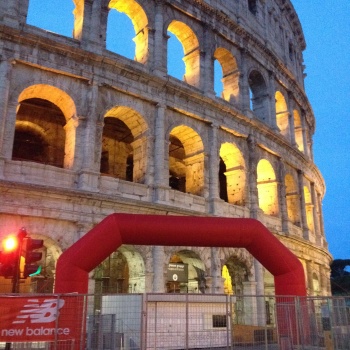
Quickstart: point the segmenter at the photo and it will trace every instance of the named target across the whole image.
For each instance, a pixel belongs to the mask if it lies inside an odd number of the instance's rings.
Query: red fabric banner
[[[76,342],[80,342],[81,333],[84,328],[83,323],[83,319],[84,301],[82,296],[35,295],[21,296],[13,296],[5,295],[0,297],[0,342],[22,342],[74,340]]]

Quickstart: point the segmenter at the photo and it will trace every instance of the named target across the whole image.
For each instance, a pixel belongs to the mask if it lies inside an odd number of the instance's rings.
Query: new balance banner
[[[84,309],[82,296],[64,296],[50,295],[40,296],[30,295],[26,297],[22,296],[10,296],[0,296],[0,342],[21,342],[71,340],[79,341],[82,329],[84,329],[83,322],[83,313]]]

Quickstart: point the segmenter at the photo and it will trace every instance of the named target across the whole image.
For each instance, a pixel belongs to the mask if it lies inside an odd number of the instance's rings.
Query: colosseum
[[[307,46],[299,20],[291,0],[74,0],[73,32],[71,38],[27,23],[27,15],[31,0],[0,1],[1,48],[0,69],[0,219],[0,238],[25,226],[31,237],[44,239],[41,275],[28,278],[21,285],[21,292],[52,292],[56,262],[60,254],[111,213],[248,218],[258,219],[287,247],[297,256],[304,266],[308,295],[330,295],[329,266],[331,259],[324,233],[322,207],[325,186],[323,178],[313,160],[312,138],[315,131],[315,119],[304,89],[303,49]],[[193,293],[221,293],[241,295],[274,295],[274,277],[243,248],[203,248],[198,236],[198,247],[174,247],[123,245],[90,274],[89,289],[92,293],[142,293],[146,292]],[[107,35],[115,41],[124,36],[122,32],[109,33],[108,21],[112,12],[125,17],[134,27],[134,52],[131,59],[106,47]],[[169,38],[177,40],[183,48],[179,64],[184,66],[182,79],[172,76],[169,69]],[[186,280],[175,281],[167,277],[170,263],[187,266]],[[1,292],[8,291],[10,281],[0,278]],[[215,88],[217,80],[221,83],[219,91]]]

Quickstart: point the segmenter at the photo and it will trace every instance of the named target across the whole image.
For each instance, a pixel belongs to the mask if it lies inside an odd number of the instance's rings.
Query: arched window
[[[311,193],[308,187],[309,186],[304,186],[304,195],[305,201],[306,217],[307,225],[308,229],[312,232],[314,232],[314,217],[313,213],[314,205],[312,201],[312,198]]]
[[[221,67],[222,84],[222,88],[221,97],[227,101],[231,101],[232,99],[237,101],[239,94],[239,72],[237,67],[237,63],[235,57],[227,50],[223,48],[217,48],[214,54],[215,62],[219,63]],[[219,85],[216,81],[216,74],[215,77],[215,85]],[[217,70],[214,70],[215,74]]]
[[[298,192],[298,188],[294,179],[292,175],[288,174],[285,177],[286,199],[288,218],[289,221],[296,225],[300,226],[300,196]]]
[[[102,148],[100,168],[101,173],[107,175],[133,182],[143,183],[145,174],[146,162],[147,158],[145,154],[146,150],[146,138],[144,133],[148,128],[143,118],[134,110],[128,107],[122,106],[118,106],[108,111],[105,116],[102,140]]]
[[[30,0],[28,9],[27,22],[29,24],[46,30],[69,37],[73,37],[74,24],[75,20],[73,13],[82,17],[82,13],[77,13],[78,11],[75,7],[73,0],[54,0],[46,1]],[[83,2],[81,0],[79,5],[83,6]]]
[[[168,32],[172,33],[179,41],[182,45],[184,54],[182,59],[185,65],[185,73],[182,79],[187,83],[194,86],[199,87],[200,77],[200,56],[199,43],[197,38],[195,34],[191,28],[187,25],[185,23],[173,20],[168,27]],[[168,62],[169,64],[170,57],[168,51]]]
[[[63,128],[66,122],[62,111],[55,105],[49,101],[36,98],[32,98],[22,101],[18,110],[16,121],[16,127],[14,141],[12,158],[15,160],[27,160],[60,167],[64,167],[65,132]]]
[[[265,159],[259,161],[257,168],[257,180],[258,194],[259,206],[265,214],[273,216],[277,216],[279,213],[277,184],[275,172],[270,162]]]
[[[279,90],[275,94],[276,123],[282,135],[286,137],[287,138],[289,138],[289,116],[288,107],[285,99],[283,95]]]
[[[245,187],[246,181],[245,168],[245,164],[244,159],[242,154],[236,145],[229,143],[224,143],[220,149],[220,155],[221,163],[219,176],[220,186],[220,198],[229,202],[236,205],[245,205]],[[223,186],[226,185],[226,188]]]
[[[112,8],[109,10],[108,17],[106,37],[106,49],[113,52],[121,55],[133,60],[135,57],[135,43],[133,40],[135,33],[133,24],[128,16]]]
[[[267,121],[268,115],[268,100],[267,87],[264,79],[260,72],[255,70],[250,73],[248,80],[250,92],[251,104],[251,109],[257,118],[263,121]]]
[[[299,112],[296,110],[294,110],[293,113],[294,121],[294,125],[295,141],[299,150],[302,152],[304,152],[304,148],[303,129],[301,119]]]
[[[169,137],[169,186],[182,192],[198,195],[202,195],[204,187],[204,149],[202,141],[199,135],[191,128],[184,125],[180,125],[171,130]]]
[[[205,267],[198,254],[190,250],[184,250],[176,252],[172,255],[169,262],[168,270],[167,293],[199,293],[206,294],[206,278]],[[172,279],[175,272],[176,274],[176,268],[178,271],[176,280]]]
[[[244,294],[244,288],[243,283],[248,281],[249,270],[245,262],[240,259],[236,257],[230,257],[223,266],[222,271],[222,275],[225,279],[224,284],[224,290],[225,294],[242,295]]]
[[[135,49],[134,53],[126,54],[127,57],[132,57],[132,54],[137,62],[146,63],[148,59],[148,19],[144,10],[135,0],[125,0],[123,1],[110,1],[109,5],[110,11],[108,21],[107,44],[107,48],[115,50],[118,47],[118,54],[120,49],[125,55],[125,48],[121,48],[126,37],[127,38],[128,44],[126,48],[130,47],[130,32],[131,26],[129,21],[125,17],[119,16],[113,11],[116,10],[126,15],[132,23],[134,35],[136,36],[132,39],[135,44]],[[122,22],[117,24],[117,28],[113,26],[119,20]],[[125,23],[126,27],[120,27]]]
[[[48,85],[40,84],[30,86],[22,91],[18,98],[19,106],[16,117],[16,125],[12,155],[13,159],[21,159],[38,162],[59,167],[72,168],[74,163],[75,146],[75,131],[76,125],[73,120],[76,115],[75,104],[68,94],[58,88]]]
[[[144,261],[140,253],[131,247],[122,247],[113,253],[98,266],[95,268],[93,277],[95,281],[95,293],[99,295],[105,293],[111,293],[115,294],[124,293],[141,293],[145,292],[145,270]],[[96,298],[96,303],[98,303],[100,299]],[[96,307],[100,306],[95,304]]]

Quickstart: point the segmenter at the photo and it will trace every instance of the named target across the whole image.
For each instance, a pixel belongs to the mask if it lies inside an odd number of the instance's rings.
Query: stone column
[[[5,153],[7,146],[4,141],[6,134],[6,120],[10,120],[7,117],[8,111],[8,107],[10,95],[10,86],[12,67],[11,61],[5,60],[0,62],[0,145],[2,145],[2,149],[0,151],[0,162],[6,156]],[[3,171],[3,166],[0,166],[1,172]],[[0,172],[0,178],[2,177]]]
[[[244,113],[249,115],[251,113],[250,106],[250,96],[249,92],[248,75],[246,60],[247,60],[247,51],[245,48],[241,48],[240,53],[241,53],[240,58],[240,62],[241,70],[240,79],[239,86],[240,84],[239,103]]]
[[[278,164],[278,186],[279,200],[281,217],[282,227],[282,231],[287,233],[289,232],[288,223],[288,215],[286,197],[286,191],[285,180],[286,172],[284,163],[283,159],[280,158]]]
[[[155,121],[154,144],[154,154],[153,158],[154,166],[154,171],[153,171],[155,191],[154,195],[155,201],[161,200],[161,195],[162,187],[169,187],[169,174],[168,167],[165,166],[165,154],[168,144],[165,139],[165,116],[166,106],[163,104],[157,104],[155,114]]]
[[[258,310],[258,304],[260,304],[260,299],[265,299],[261,296],[255,297],[257,289],[257,282],[248,281],[243,283],[243,292],[244,298],[243,296],[244,304],[244,321],[246,325],[261,325],[265,324],[259,321],[260,317]],[[264,303],[265,306],[265,300]]]
[[[29,0],[9,0],[7,1],[1,1],[0,9],[0,13],[3,13],[3,24],[13,27],[18,28],[25,23],[27,15],[29,3]]]
[[[98,87],[96,84],[92,84],[87,95],[87,116],[83,123],[80,123],[78,127],[77,134],[79,137],[76,142],[77,146],[76,147],[78,154],[82,154],[81,162],[78,185],[79,189],[88,189],[91,191],[97,191],[98,187],[98,179],[100,172],[100,163],[102,142],[103,122],[98,122],[97,120],[97,108],[96,110],[98,95]]]
[[[201,81],[200,85],[206,96],[213,98],[215,97],[214,86],[214,62],[211,50],[211,46],[213,42],[212,33],[212,28],[208,25],[203,25],[204,50],[200,56],[200,61],[201,59],[200,65]]]
[[[265,325],[266,321],[266,313],[265,300],[262,296],[266,295],[265,294],[264,281],[264,273],[263,266],[254,257],[254,267],[255,275],[256,287],[256,291],[255,295],[257,295],[257,302],[256,306],[257,310],[257,324],[260,325]]]
[[[258,197],[257,178],[257,163],[258,159],[256,142],[253,135],[249,135],[247,139],[249,153],[248,166],[248,171],[249,201],[250,217],[256,219],[257,219],[258,215],[259,205]]]
[[[318,212],[317,198],[317,194],[315,188],[315,184],[313,183],[311,183],[311,195],[313,207],[313,215],[314,227],[314,231],[316,239],[316,243],[320,245],[321,243],[321,236],[319,219]]]
[[[154,22],[155,28],[149,31],[150,36],[149,40],[150,40],[149,44],[152,51],[151,55],[152,59],[152,63],[151,64],[153,72],[158,76],[165,77],[167,73],[167,43],[168,37],[164,31],[164,19],[163,15],[164,11],[164,0],[155,0],[155,18]]]
[[[153,270],[154,274],[153,281],[153,292],[160,293],[164,293],[165,289],[165,277],[164,279],[165,270],[164,272],[165,258],[164,247],[160,246],[154,246],[153,249]]]
[[[215,247],[211,247],[211,293],[216,294],[222,294],[224,291],[224,285],[222,276],[221,271],[221,263],[219,253],[220,248]]]
[[[304,189],[304,173],[300,170],[298,170],[298,187],[300,196],[300,200],[301,220],[301,227],[303,231],[303,237],[307,240],[309,240],[309,230],[307,225],[306,210],[305,202]]]
[[[209,177],[207,182],[209,185],[209,211],[212,215],[216,213],[216,204],[219,200],[221,202],[219,195],[219,181],[218,177],[219,171],[219,160],[218,137],[218,125],[212,123],[209,132],[209,146],[210,144],[209,150],[208,163],[210,166],[208,167]]]
[[[269,100],[268,107],[268,112],[267,121],[273,130],[280,132],[280,131],[277,125],[276,114],[276,102],[275,93],[276,95],[275,77],[274,73],[270,71],[269,74],[269,80],[267,85],[268,93],[268,102]]]
[[[81,40],[82,45],[84,49],[98,53],[101,53],[105,46],[108,14],[109,10],[106,6],[102,6],[102,0],[85,0],[83,5],[80,8],[77,6],[74,12],[75,16],[74,33],[73,32],[74,38]]]

